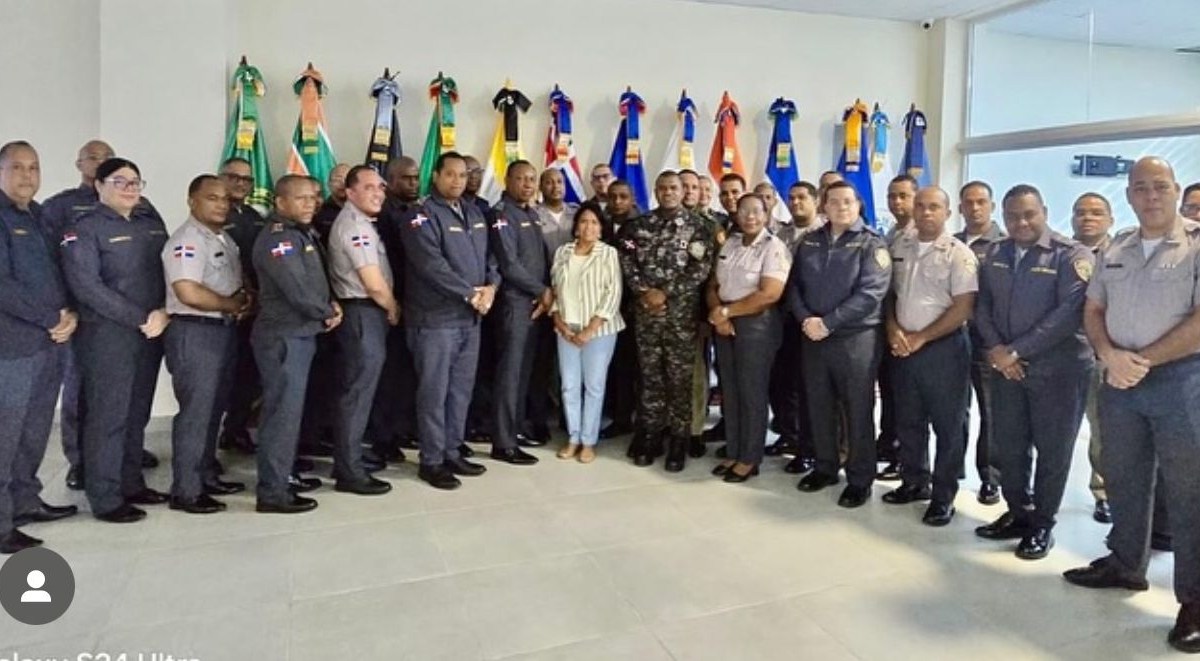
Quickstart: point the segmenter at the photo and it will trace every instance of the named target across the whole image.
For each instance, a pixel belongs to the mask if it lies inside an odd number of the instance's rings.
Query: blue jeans
[[[562,390],[562,398],[565,411],[570,442],[593,446],[597,443],[609,364],[614,352],[618,334],[614,333],[592,339],[581,348],[556,335]]]

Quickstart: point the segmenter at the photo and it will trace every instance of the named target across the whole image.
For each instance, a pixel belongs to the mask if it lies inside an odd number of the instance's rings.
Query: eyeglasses
[[[241,175],[232,173],[223,173],[221,176],[235,183],[254,184],[254,177],[252,176]]]
[[[145,189],[147,181],[139,179],[127,179],[123,177],[109,177],[105,182],[120,190],[131,192],[139,192]]]
[[[1200,214],[1200,204],[1192,204],[1183,204],[1180,210],[1183,215],[1192,216],[1190,215]]]

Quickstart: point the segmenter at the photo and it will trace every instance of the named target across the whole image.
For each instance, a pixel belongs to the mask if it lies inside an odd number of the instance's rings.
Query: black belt
[[[355,305],[379,307],[372,298],[341,298],[337,300],[343,306]]]
[[[225,316],[219,318],[187,314],[170,314],[172,321],[190,322],[208,325],[223,326],[231,326],[237,322],[233,317]]]

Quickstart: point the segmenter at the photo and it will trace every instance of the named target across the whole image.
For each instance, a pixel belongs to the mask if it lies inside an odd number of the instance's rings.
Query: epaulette
[[[283,223],[275,222],[270,225],[269,231],[274,234],[275,233],[279,233],[284,231],[285,227]]]
[[[1131,235],[1139,229],[1139,227],[1135,225],[1136,226],[1128,227],[1118,231],[1113,237],[1114,241],[1126,238]]]

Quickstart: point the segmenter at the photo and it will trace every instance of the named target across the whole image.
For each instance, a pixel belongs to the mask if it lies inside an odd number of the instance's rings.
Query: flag
[[[635,201],[641,210],[649,209],[649,196],[640,146],[640,114],[645,111],[645,102],[628,87],[619,100],[619,111],[622,116],[615,141],[609,164],[615,178],[628,182],[633,191]]]
[[[454,149],[456,136],[454,110],[454,104],[458,102],[458,93],[455,81],[439,72],[438,76],[429,83],[429,95],[435,104],[427,135],[420,167],[420,195],[427,195],[431,184],[433,169],[437,158],[443,153]]]
[[[247,199],[247,203],[264,210],[270,207],[274,183],[270,171],[265,140],[259,125],[259,112],[256,99],[265,95],[266,88],[261,74],[257,68],[249,65],[244,55],[233,75],[232,86],[234,100],[221,161],[236,157],[250,161],[252,175],[254,179],[252,190]]]
[[[322,74],[314,68],[310,62],[294,83],[293,89],[300,99],[300,113],[294,134],[287,169],[289,173],[312,177],[320,183],[323,196],[329,196],[328,177],[336,162],[327,130],[321,100],[326,90]]]
[[[492,100],[492,105],[500,114],[494,134],[491,148],[486,162],[479,195],[493,204],[498,202],[503,191],[508,165],[513,162],[524,158],[519,139],[519,113],[527,111],[531,105],[530,100],[520,91],[512,88],[510,83],[506,82],[505,86],[499,90]]]
[[[800,179],[791,134],[791,124],[797,113],[796,104],[791,100],[779,97],[770,106],[768,113],[773,119],[774,128],[765,170],[766,176],[774,185],[778,194],[785,200],[792,185]]]
[[[694,143],[695,139],[698,114],[697,109],[692,99],[688,97],[686,89],[681,92],[680,100],[677,105],[677,126],[670,139],[660,172],[670,171],[677,172],[685,169],[696,170]]]
[[[556,85],[549,98],[551,117],[545,148],[545,167],[558,169],[562,174],[566,190],[566,201],[572,203],[581,203],[585,196],[581,174],[573,142],[571,121],[573,109],[573,104],[569,97]]]
[[[396,112],[396,107],[400,101],[400,86],[395,80],[397,74],[391,74],[389,69],[385,68],[382,76],[374,81],[369,92],[376,101],[375,119],[365,163],[381,175],[385,176],[386,165],[390,161],[402,155],[401,134]]]
[[[733,172],[738,174],[745,178],[746,174],[736,139],[736,129],[740,122],[740,111],[737,105],[730,97],[727,91],[723,94],[715,119],[717,127],[709,162],[709,170],[715,181],[719,181],[723,175]]]
[[[890,119],[881,109],[877,102],[868,122],[871,138],[871,170],[875,173],[881,172],[885,167],[888,161],[888,142],[890,126]]]
[[[913,105],[905,116],[904,121],[906,142],[902,164],[902,170],[917,179],[921,187],[926,187],[932,185],[932,177],[925,148],[925,134],[927,127],[926,116]]]
[[[844,146],[837,168],[845,180],[854,185],[863,201],[862,215],[873,228],[876,223],[876,219],[869,162],[869,147],[866,133],[868,128],[869,118],[866,105],[860,100],[856,100],[855,104],[845,110],[843,117],[845,128]]]

